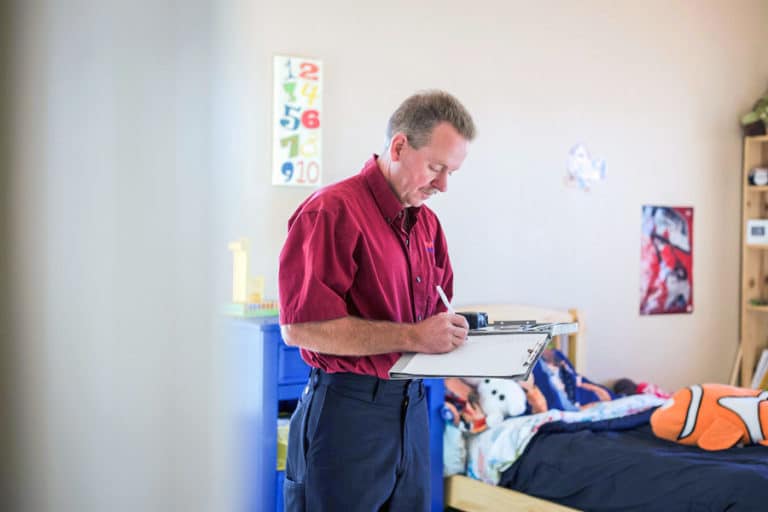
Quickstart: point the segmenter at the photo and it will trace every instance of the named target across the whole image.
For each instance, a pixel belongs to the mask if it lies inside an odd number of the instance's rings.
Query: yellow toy
[[[233,252],[233,291],[232,302],[241,304],[250,303],[261,303],[264,295],[264,280],[263,276],[250,277],[248,272],[249,256],[249,242],[247,238],[242,238],[233,242],[228,245],[229,250]]]

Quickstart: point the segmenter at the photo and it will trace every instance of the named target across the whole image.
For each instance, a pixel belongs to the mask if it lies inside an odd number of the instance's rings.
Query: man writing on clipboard
[[[388,371],[403,352],[445,353],[463,344],[469,331],[465,317],[447,312],[436,291],[439,286],[452,296],[453,275],[443,231],[435,214],[422,204],[434,193],[447,191],[448,176],[462,165],[476,130],[471,116],[456,98],[442,91],[426,91],[407,98],[390,118],[387,129],[387,144],[381,156],[373,155],[357,175],[321,189],[304,201],[289,220],[288,236],[280,256],[279,283],[281,332],[287,344],[301,347],[302,358],[313,368],[307,387],[291,419],[284,495],[287,511],[329,511],[428,510],[430,499],[428,412],[421,380],[389,380]]]

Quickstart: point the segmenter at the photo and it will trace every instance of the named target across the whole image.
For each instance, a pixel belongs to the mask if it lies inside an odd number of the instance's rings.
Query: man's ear
[[[392,137],[389,148],[389,155],[392,162],[398,162],[400,159],[402,150],[407,142],[406,134],[399,132]]]

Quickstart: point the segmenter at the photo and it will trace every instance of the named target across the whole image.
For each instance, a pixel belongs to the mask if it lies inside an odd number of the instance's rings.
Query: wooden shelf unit
[[[768,136],[745,137],[744,144],[742,179],[741,277],[740,300],[740,336],[741,358],[740,386],[750,387],[756,363],[760,353],[768,344],[768,306],[754,306],[750,301],[756,299],[768,299],[768,250],[768,244],[747,244],[747,221],[754,219],[768,219],[768,186],[755,186],[749,184],[749,172],[756,167],[768,167]]]

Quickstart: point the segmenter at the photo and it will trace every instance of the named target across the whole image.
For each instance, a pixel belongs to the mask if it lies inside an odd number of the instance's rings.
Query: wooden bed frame
[[[462,475],[454,475],[444,479],[444,506],[465,512],[493,512],[504,510],[539,512],[561,512],[577,510],[559,504],[505,488],[491,485]],[[579,322],[579,332],[567,336],[567,346],[563,346],[561,336],[553,340],[553,345],[567,354],[576,369],[580,370],[582,358],[580,352],[584,327],[583,322],[576,308],[563,311],[527,306],[500,304],[458,306],[457,311],[479,311],[488,313],[489,321],[504,320],[535,320],[540,323],[553,322]]]

